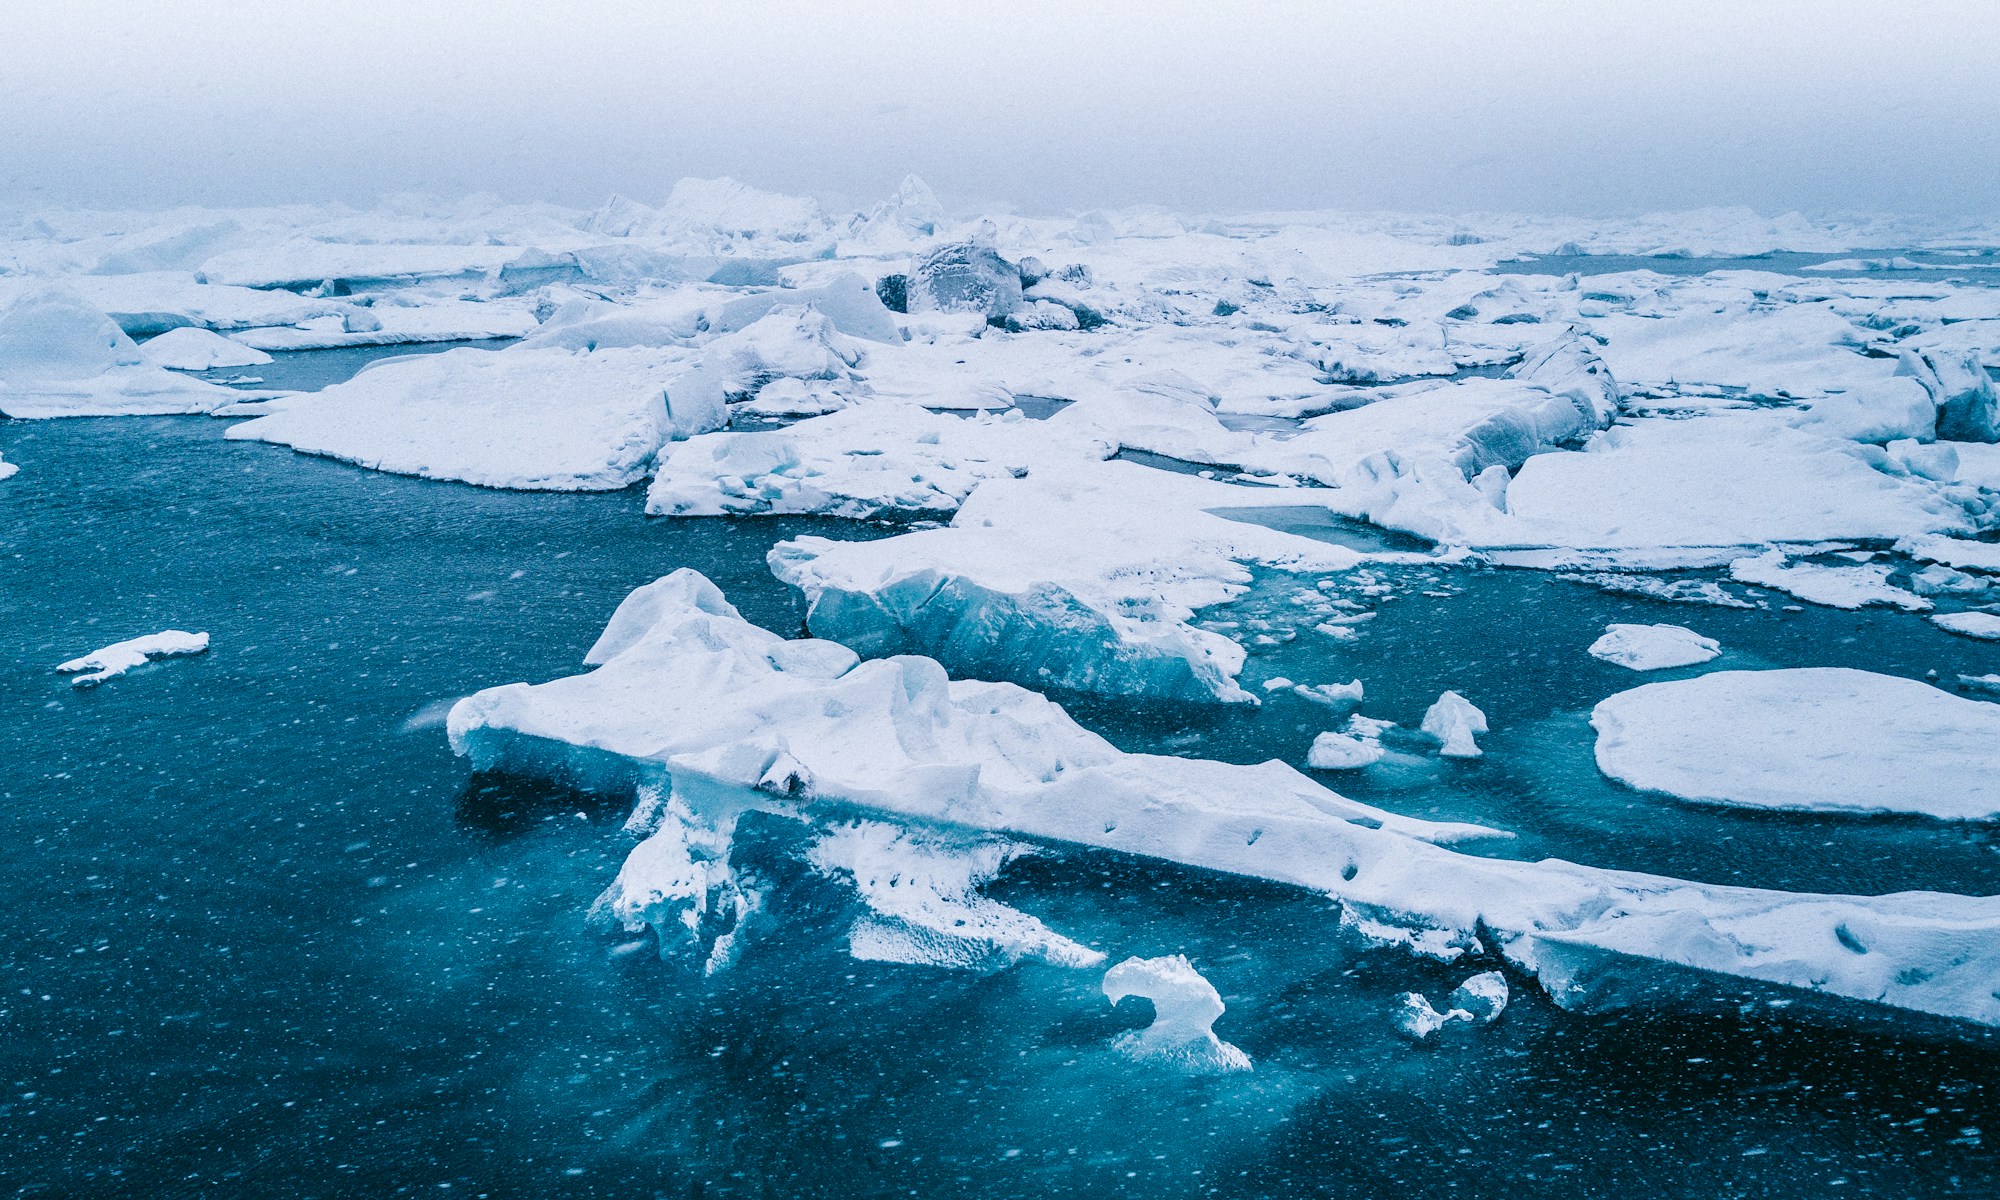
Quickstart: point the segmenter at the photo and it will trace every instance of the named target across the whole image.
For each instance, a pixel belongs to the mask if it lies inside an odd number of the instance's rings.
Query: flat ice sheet
[[[1807,668],[1763,671],[1722,671],[1684,680],[1650,684],[1611,696],[1592,713],[1598,766],[1609,776],[1635,788],[1697,802],[1776,810],[1917,814],[1953,820],[1991,820],[2000,813],[2000,705],[1965,699],[1918,681],[1846,668]]]

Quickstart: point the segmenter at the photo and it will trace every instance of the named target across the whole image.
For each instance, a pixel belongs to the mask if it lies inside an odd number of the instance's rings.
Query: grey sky
[[[656,202],[681,175],[721,175],[855,205],[872,202],[913,170],[957,208],[1007,200],[1030,212],[1152,202],[1190,210],[1326,207],[1615,213],[1722,203],[1784,209],[2000,214],[2000,4],[1994,0],[1539,3],[842,3],[620,4],[347,0],[342,3],[0,3],[0,203],[124,206],[371,198],[401,189],[594,204],[613,191]]]

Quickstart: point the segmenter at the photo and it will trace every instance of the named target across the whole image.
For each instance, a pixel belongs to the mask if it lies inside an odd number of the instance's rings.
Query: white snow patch
[[[57,672],[77,674],[71,683],[76,688],[88,688],[125,673],[152,659],[202,654],[209,648],[209,634],[168,630],[162,632],[115,643],[58,665]]]

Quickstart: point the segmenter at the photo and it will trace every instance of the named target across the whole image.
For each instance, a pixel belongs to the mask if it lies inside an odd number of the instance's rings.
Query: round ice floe
[[[1328,731],[1320,734],[1315,738],[1308,755],[1308,765],[1314,769],[1327,770],[1345,770],[1362,768],[1380,760],[1386,753],[1377,741],[1340,732]]]
[[[1639,789],[1701,802],[1783,810],[1916,813],[1947,819],[1984,820],[2000,814],[2000,763],[1992,748],[2000,742],[2000,705],[1964,699],[1917,681],[1846,668],[1717,672],[1691,679],[1645,685],[1610,697],[1593,710],[1597,764],[1606,775]]]
[[[1981,612],[1959,612],[1932,616],[1933,623],[1947,631],[1982,640],[2000,640],[2000,615]]]
[[[1668,624],[1613,624],[1606,625],[1606,632],[1589,647],[1588,653],[1597,658],[1637,671],[1646,671],[1693,665],[1709,661],[1720,654],[1720,643],[1681,626]]]

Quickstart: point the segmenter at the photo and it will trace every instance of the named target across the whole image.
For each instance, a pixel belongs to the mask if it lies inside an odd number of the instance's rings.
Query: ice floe
[[[1892,569],[1885,565],[1849,566],[1825,566],[1808,563],[1788,564],[1785,551],[1774,549],[1758,556],[1736,560],[1730,564],[1731,577],[1740,582],[1775,589],[1812,603],[1845,609],[1855,609],[1870,605],[1887,605],[1910,611],[1925,611],[1932,607],[1930,600],[1888,582]]]
[[[1765,809],[1873,813],[1913,813],[1956,820],[1989,820],[2000,815],[2000,773],[1992,747],[2000,736],[2000,706],[1960,697],[1918,681],[1845,668],[1804,668],[1761,671],[1720,671],[1690,679],[1645,685],[1607,698],[1592,711],[1598,765],[1607,775],[1635,788],[1699,802]]]
[[[273,361],[269,354],[203,328],[183,327],[168,331],[150,339],[141,346],[141,353],[155,365],[177,370],[200,371],[217,368],[262,365]]]
[[[159,633],[121,641],[58,665],[56,671],[74,675],[71,685],[78,688],[89,688],[121,675],[153,659],[203,654],[210,646],[207,632],[193,633],[177,630],[168,630]]]
[[[1587,649],[1592,656],[1636,671],[1647,671],[1694,665],[1712,660],[1721,653],[1719,643],[1682,626],[1667,624],[1646,625],[1613,623],[1606,626],[1606,632]]]
[[[243,393],[176,374],[147,360],[137,344],[113,322],[70,289],[58,286],[24,292],[0,310],[0,415],[18,418],[202,413],[243,399]]]
[[[1523,862],[1474,856],[1436,845],[1481,831],[1404,817],[1339,797],[1278,763],[1250,767],[1121,753],[1075,725],[1057,705],[1012,685],[950,680],[934,661],[907,656],[859,662],[850,650],[821,640],[788,641],[743,621],[705,578],[683,570],[629,596],[589,656],[596,670],[545,684],[494,687],[459,702],[447,723],[453,747],[480,768],[523,771],[639,790],[634,827],[651,834],[634,849],[604,905],[633,926],[661,929],[663,943],[708,928],[710,957],[735,928],[715,932],[713,915],[756,912],[756,889],[728,867],[735,819],[752,808],[808,821],[872,820],[1098,847],[1307,888],[1336,898],[1356,929],[1448,959],[1484,947],[1538,978],[1558,1004],[1583,1009],[1636,1002],[1628,980],[1634,962],[1651,962],[1648,1003],[1716,976],[1741,977],[1989,1025],[2000,1024],[1991,978],[2000,965],[2000,900],[1916,892],[1876,897],[1820,895],[1707,885],[1551,861]]]
[[[1474,738],[1489,731],[1485,714],[1456,691],[1446,691],[1427,709],[1420,729],[1440,743],[1439,753],[1446,757],[1470,759],[1480,757],[1483,753]]]
[[[1135,1057],[1161,1061],[1194,1073],[1208,1074],[1251,1070],[1253,1064],[1246,1053],[1215,1036],[1212,1025],[1227,1009],[1215,988],[1182,954],[1155,958],[1126,958],[1106,972],[1102,985],[1106,997],[1114,1005],[1129,996],[1143,996],[1152,1002],[1156,1017],[1145,1029],[1122,1035],[1117,1042],[1118,1049]]]

